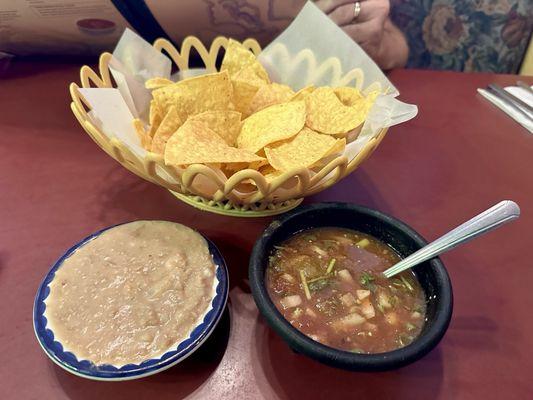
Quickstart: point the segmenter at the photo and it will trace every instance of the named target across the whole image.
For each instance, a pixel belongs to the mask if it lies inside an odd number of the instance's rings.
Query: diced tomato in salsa
[[[393,249],[372,236],[347,229],[327,227],[310,230],[298,234],[276,247],[269,260],[267,271],[267,285],[270,296],[278,309],[291,324],[311,338],[324,344],[338,349],[360,353],[379,353],[389,351],[409,345],[420,333],[424,324],[426,308],[424,293],[414,274],[409,270],[389,280],[380,273],[399,261],[400,257]]]

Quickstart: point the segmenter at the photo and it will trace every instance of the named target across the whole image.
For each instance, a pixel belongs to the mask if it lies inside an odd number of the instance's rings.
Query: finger
[[[342,26],[350,24],[355,21],[360,22],[368,21],[374,19],[385,20],[388,15],[388,1],[377,0],[359,1],[360,12],[356,18],[355,15],[355,6],[356,2],[352,2],[339,6],[327,15],[338,25]]]
[[[355,18],[355,3],[351,3],[343,5],[336,8],[331,12],[327,15],[339,26],[349,25]],[[360,2],[361,12],[363,8]],[[359,12],[359,17],[361,14]]]
[[[335,9],[339,7],[344,5],[351,4],[353,5],[355,1],[353,0],[319,0],[314,3],[325,13],[328,14]]]
[[[352,24],[344,26],[343,29],[349,36],[359,44],[363,45],[368,42],[375,41],[379,41],[380,37],[383,33],[383,30],[380,24],[375,20],[371,20],[365,22]]]
[[[357,18],[357,22],[364,22],[369,21],[373,19],[378,19],[381,21],[385,21],[389,14],[390,10],[390,4],[388,0],[369,0],[361,4],[361,10]]]

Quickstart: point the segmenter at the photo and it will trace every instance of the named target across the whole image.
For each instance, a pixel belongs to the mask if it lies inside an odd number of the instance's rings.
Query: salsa
[[[337,349],[359,353],[382,353],[403,347],[411,343],[420,333],[423,327],[426,309],[424,292],[412,271],[406,271],[388,280],[381,272],[401,260],[399,255],[390,247],[372,236],[359,232],[342,228],[327,227],[308,230],[298,234],[276,247],[270,257],[266,275],[268,292],[276,307],[295,328],[316,341]]]

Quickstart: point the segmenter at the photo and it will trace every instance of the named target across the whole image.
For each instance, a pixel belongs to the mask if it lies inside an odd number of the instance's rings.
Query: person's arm
[[[305,0],[188,0],[179,0],[180,7],[176,7],[177,1],[164,1],[146,0],[148,5],[157,3],[157,7],[152,7],[152,12],[165,31],[178,44],[185,37],[192,34],[199,36],[205,43],[209,43],[215,37],[219,35],[227,36],[242,40],[251,36],[265,46],[287,27],[305,4]],[[360,0],[361,12],[354,20],[355,0],[318,0],[315,4],[320,8],[373,58],[382,69],[389,69],[405,65],[408,53],[407,43],[402,33],[392,23],[389,18],[389,0]]]
[[[382,69],[389,69],[406,66],[408,54],[408,46],[405,38],[401,31],[393,24],[389,17],[390,4],[388,0],[363,0],[359,2],[360,6],[359,15],[355,16],[355,2],[351,0],[318,0],[316,4],[373,58]]]

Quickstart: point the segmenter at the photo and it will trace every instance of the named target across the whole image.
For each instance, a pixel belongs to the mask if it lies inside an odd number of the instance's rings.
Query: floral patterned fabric
[[[415,68],[447,69],[461,71],[487,71],[501,73],[517,73],[529,42],[533,25],[533,0],[391,0],[391,11],[392,19],[406,35],[410,48],[408,67]]]

